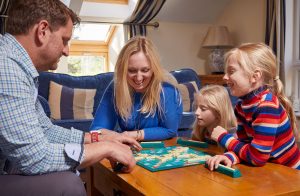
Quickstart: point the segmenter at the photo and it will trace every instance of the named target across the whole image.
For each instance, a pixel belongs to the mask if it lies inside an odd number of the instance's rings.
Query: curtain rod
[[[137,23],[123,22],[125,23],[119,22],[103,22],[99,21],[101,22],[97,21],[83,21],[81,22],[94,23],[110,24],[116,24],[131,25],[147,26],[154,26],[152,27],[157,28],[159,27],[159,23],[158,22],[150,23],[144,24],[146,23]],[[6,18],[9,16],[5,15],[0,15],[0,18]]]
[[[103,22],[99,21],[101,22],[97,21],[82,21],[82,23],[95,23],[110,24],[116,24],[129,25],[133,25],[148,26],[154,26],[152,27],[157,28],[159,27],[159,23],[158,22],[150,23],[144,24],[146,23],[137,23],[123,22],[125,23],[119,22]]]

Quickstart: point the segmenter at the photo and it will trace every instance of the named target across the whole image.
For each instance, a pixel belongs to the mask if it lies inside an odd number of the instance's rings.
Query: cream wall
[[[219,25],[224,25],[228,27],[232,37],[235,45],[238,45],[242,43],[253,42],[264,42],[265,33],[265,29],[266,23],[265,24],[266,12],[266,0],[232,0],[225,8],[223,13],[219,17],[215,23]]]
[[[228,26],[230,32],[232,36],[235,45],[239,45],[240,43],[251,42],[264,42],[266,0],[232,0],[224,9],[216,20],[214,24],[182,23],[175,23],[159,21],[160,25],[159,28],[155,29],[149,28],[148,35],[153,41],[157,47],[160,53],[163,64],[167,70],[172,70],[189,67],[193,69],[200,74],[206,74],[210,73],[207,63],[209,50],[201,48],[201,44],[208,29],[208,27],[215,24]]]
[[[193,69],[199,73],[205,73],[206,71],[205,62],[208,54],[207,50],[201,48],[201,43],[205,35],[208,25],[205,25],[193,23],[176,23],[160,22],[159,28],[155,29],[148,28],[148,35],[152,40],[156,46],[159,52],[163,66],[169,71],[188,67]]]

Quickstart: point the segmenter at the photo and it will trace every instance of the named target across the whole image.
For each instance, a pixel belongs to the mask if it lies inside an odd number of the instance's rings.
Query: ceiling
[[[166,2],[161,10],[155,19],[159,21],[174,22],[199,23],[213,23],[225,7],[225,6],[229,4],[231,0],[166,0]],[[128,0],[128,5],[120,4],[98,3],[92,2],[88,2],[81,0],[61,0],[79,15],[83,21],[122,22],[131,15],[135,7],[137,0]]]
[[[176,22],[199,23],[213,23],[225,7],[232,0],[166,0],[166,2],[161,10],[157,16],[156,19],[160,21]]]

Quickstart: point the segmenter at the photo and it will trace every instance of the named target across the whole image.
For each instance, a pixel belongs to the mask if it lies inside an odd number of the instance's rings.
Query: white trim
[[[294,15],[294,28],[293,35],[294,39],[293,46],[294,50],[293,55],[293,60],[295,65],[299,65],[300,67],[300,54],[299,46],[300,48],[299,40],[300,42],[299,37],[300,33],[299,29],[300,25],[300,0],[295,0]]]
[[[299,112],[300,110],[300,91],[299,87],[300,89],[299,83],[300,85],[300,66],[296,66],[293,68],[292,87],[293,91],[292,94],[292,98],[293,108],[295,112]]]

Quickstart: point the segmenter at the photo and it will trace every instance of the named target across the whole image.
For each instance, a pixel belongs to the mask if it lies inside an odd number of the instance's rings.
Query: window
[[[94,75],[105,72],[109,71],[108,66],[108,57],[109,59],[108,51],[108,47],[112,36],[114,32],[116,27],[112,25],[106,24],[86,23],[82,22],[79,27],[75,28],[72,39],[70,43],[70,54],[67,60],[67,68],[68,74],[73,75],[79,76],[88,75]]]
[[[70,56],[68,59],[68,73],[71,75],[79,76],[86,75],[94,75],[100,73],[106,72],[106,66],[105,68],[106,62],[106,56],[104,55],[91,55],[81,56],[77,56],[73,55],[75,56]]]

